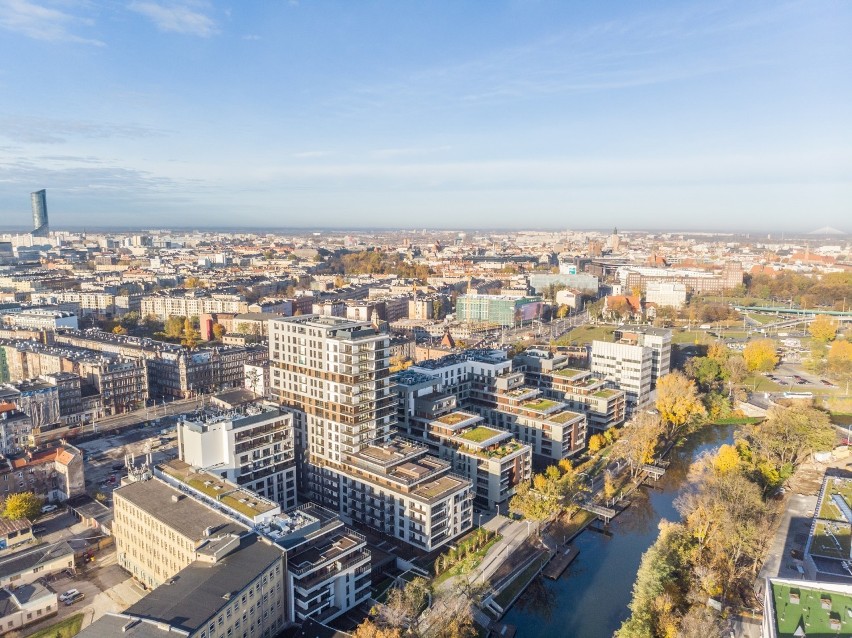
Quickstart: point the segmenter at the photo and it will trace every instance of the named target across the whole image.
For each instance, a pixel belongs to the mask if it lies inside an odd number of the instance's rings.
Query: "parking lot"
[[[150,450],[154,464],[177,456],[176,439],[174,432],[164,436],[160,432],[172,426],[172,422],[162,422],[158,424],[133,428],[116,435],[106,436],[77,444],[86,454],[85,465],[86,485],[90,492],[99,492],[109,496],[114,488],[118,486],[121,476],[125,474],[124,459],[126,454],[134,455],[137,464],[141,463],[145,454]]]
[[[117,564],[115,548],[110,547],[93,554],[91,561],[78,565],[76,571],[65,571],[45,577],[44,583],[59,595],[76,588],[84,597],[68,606],[60,602],[57,615],[28,628],[26,635],[74,614],[84,613],[84,627],[108,611],[121,612],[144,596],[144,590]],[[82,551],[90,545],[86,539],[100,538],[101,534],[77,521],[73,514],[61,507],[55,511],[41,516],[35,521],[35,527],[40,530],[36,535],[40,542],[54,543],[65,540],[75,551]]]

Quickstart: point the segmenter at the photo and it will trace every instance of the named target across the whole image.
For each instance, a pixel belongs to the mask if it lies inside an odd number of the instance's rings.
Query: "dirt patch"
[[[844,469],[852,469],[849,463],[852,463],[852,458],[846,453],[839,458],[833,459],[826,463],[819,463],[811,459],[801,465],[787,483],[788,488],[792,491],[799,494],[817,495],[821,487],[826,471],[833,468]]]

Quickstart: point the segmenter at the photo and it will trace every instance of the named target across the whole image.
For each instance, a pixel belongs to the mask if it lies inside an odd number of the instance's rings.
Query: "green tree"
[[[11,494],[7,497],[4,504],[3,513],[4,518],[14,520],[26,518],[32,521],[38,517],[44,501],[32,492],[22,492]]]
[[[182,316],[171,316],[173,317],[168,317],[164,323],[164,332],[166,337],[174,339],[180,338],[182,336],[186,320],[186,317]]]

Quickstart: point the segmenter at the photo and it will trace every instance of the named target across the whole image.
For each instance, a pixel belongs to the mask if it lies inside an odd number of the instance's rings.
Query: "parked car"
[[[64,603],[69,606],[85,598],[85,594],[81,592],[77,592],[75,595],[65,600]]]
[[[46,532],[46,528],[44,526],[38,525],[40,526],[34,526],[32,529],[33,534],[42,534]]]
[[[41,509],[41,513],[44,514],[52,512],[58,509],[56,505],[48,504],[44,505]]]
[[[72,598],[80,593],[78,589],[74,588],[67,591],[59,595],[59,601],[64,602]]]

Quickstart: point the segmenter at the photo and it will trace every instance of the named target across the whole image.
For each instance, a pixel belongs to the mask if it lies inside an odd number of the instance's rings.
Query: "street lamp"
[[[481,522],[482,512],[478,513],[478,526],[481,530]]]

